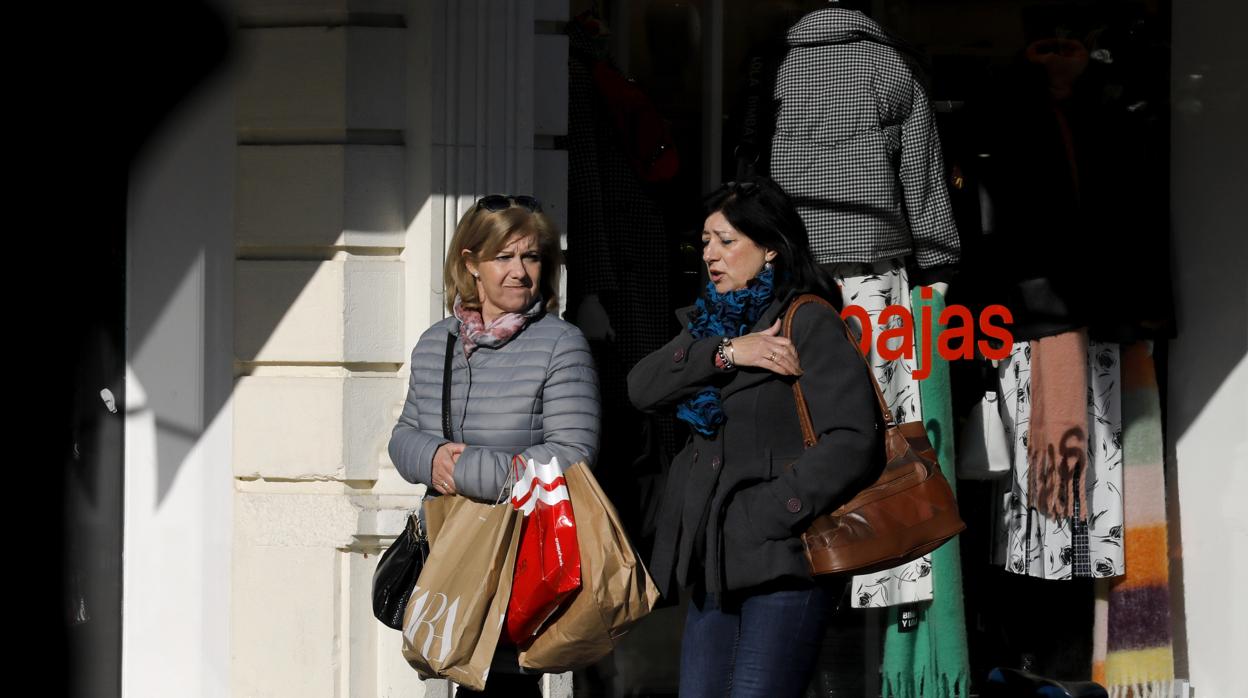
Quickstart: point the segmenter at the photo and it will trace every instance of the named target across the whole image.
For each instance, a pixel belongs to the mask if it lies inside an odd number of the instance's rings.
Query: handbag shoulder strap
[[[823,298],[814,294],[802,294],[791,303],[786,312],[783,321],[783,336],[792,341],[792,323],[798,309],[803,305],[814,303],[828,307],[838,319],[852,346],[858,348],[858,341],[833,305]],[[803,441],[806,448],[814,446],[817,441],[809,411],[799,379],[793,382],[792,387],[796,407],[803,436]],[[877,403],[887,430],[894,427],[894,421],[885,398],[865,356],[858,350],[859,355],[862,359],[877,399]]]
[[[453,441],[450,411],[452,375],[452,363],[456,338],[455,334],[448,331],[445,353],[442,393],[442,425],[444,438]]]

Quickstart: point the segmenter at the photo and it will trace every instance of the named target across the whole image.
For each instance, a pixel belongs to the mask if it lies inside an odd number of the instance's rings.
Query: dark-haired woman
[[[805,227],[785,193],[769,179],[760,177],[724,185],[707,197],[702,243],[709,283],[696,305],[677,312],[684,328],[676,338],[638,363],[629,374],[629,398],[643,412],[671,406],[690,429],[689,441],[672,463],[662,502],[650,570],[665,595],[678,586],[692,590],[682,645],[680,696],[800,696],[809,681],[826,620],[843,592],[844,580],[812,579],[804,555],[801,535],[814,517],[850,499],[878,469],[881,451],[877,428],[878,408],[866,366],[834,311],[818,304],[803,305],[795,314],[791,341],[780,335],[781,320],[790,302],[801,293],[816,293],[839,306],[839,293],[822,274],[808,251]],[[818,442],[805,450],[791,386],[800,377]]]

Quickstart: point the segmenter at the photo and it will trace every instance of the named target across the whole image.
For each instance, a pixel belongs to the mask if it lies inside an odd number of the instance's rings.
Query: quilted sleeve
[[[421,430],[419,426],[419,415],[417,391],[418,357],[419,342],[413,350],[410,363],[411,372],[407,395],[401,414],[392,432],[388,447],[389,454],[399,473],[409,482],[430,485],[433,456],[439,446],[447,441],[442,435]]]

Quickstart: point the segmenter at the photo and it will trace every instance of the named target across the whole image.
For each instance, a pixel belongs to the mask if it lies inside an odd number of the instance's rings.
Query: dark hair
[[[785,191],[767,176],[754,175],[738,181],[725,183],[704,198],[704,216],[720,211],[730,224],[760,246],[773,250],[777,253],[772,263],[775,269],[774,295],[781,299],[790,289],[819,294],[838,308],[842,307],[841,295],[827,273],[819,267],[809,249],[808,234],[804,223]]]

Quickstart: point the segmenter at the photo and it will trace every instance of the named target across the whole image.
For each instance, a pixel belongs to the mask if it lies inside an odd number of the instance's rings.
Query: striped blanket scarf
[[[1169,698],[1173,695],[1174,657],[1171,640],[1168,545],[1161,412],[1151,342],[1139,342],[1122,347],[1122,410],[1124,461],[1125,574],[1121,577],[1097,579],[1093,644],[1093,679],[1109,689],[1111,698]]]

